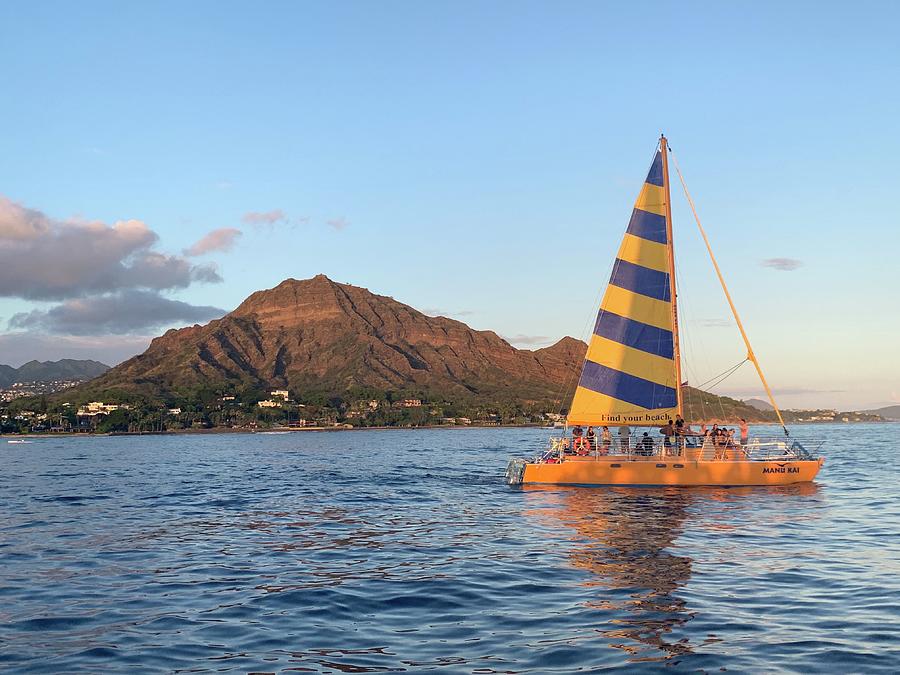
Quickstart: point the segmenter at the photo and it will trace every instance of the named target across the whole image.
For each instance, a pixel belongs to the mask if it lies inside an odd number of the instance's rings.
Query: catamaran
[[[660,427],[684,414],[669,176],[669,149],[667,139],[662,135],[621,244],[598,313],[579,380],[566,419],[567,427]],[[512,459],[505,474],[508,484],[733,486],[780,485],[813,481],[824,461],[790,436],[731,297],[678,165],[676,171],[747,351],[785,434],[779,439],[747,439],[746,443],[689,432],[661,438],[659,433],[645,434],[633,445],[626,436],[617,444],[590,441],[580,436],[551,438],[549,448],[532,460]]]

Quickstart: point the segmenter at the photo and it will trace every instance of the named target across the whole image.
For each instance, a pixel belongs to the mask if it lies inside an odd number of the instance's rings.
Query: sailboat
[[[744,443],[691,431],[689,424],[680,434],[660,436],[658,429],[684,415],[669,175],[669,149],[666,137],[661,135],[651,166],[637,199],[598,312],[580,376],[566,419],[566,436],[551,439],[548,449],[532,460],[512,459],[507,467],[506,478],[508,484],[732,486],[781,485],[813,481],[824,461],[790,436],[734,304],[680,171],[679,178],[746,348],[748,360],[752,362],[786,435],[778,439],[751,439]],[[633,444],[626,434],[614,444],[591,442],[577,433],[570,441],[567,430],[584,426],[621,428],[652,427]]]

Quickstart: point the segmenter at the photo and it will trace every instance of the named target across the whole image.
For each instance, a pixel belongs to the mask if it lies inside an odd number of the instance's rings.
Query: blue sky
[[[188,3],[8,2],[0,5],[0,64],[5,94],[0,116],[0,239],[27,221],[33,228],[0,251],[25,251],[0,281],[0,363],[86,355],[112,362],[143,350],[152,335],[233,308],[252,291],[321,273],[506,336],[520,346],[542,346],[568,334],[584,338],[660,131],[668,134],[763,364],[784,405],[857,407],[900,402],[896,261],[899,239],[896,210],[900,61],[896,32],[900,11],[895,3],[845,3],[349,2]],[[675,194],[674,216],[689,380],[699,383],[744,358],[728,313],[682,196]],[[760,393],[747,365],[715,391],[745,397]],[[86,227],[84,248],[57,235]],[[763,265],[776,257],[797,261],[792,271]],[[189,256],[186,251],[217,229],[222,233]],[[148,268],[167,269],[147,282]]]

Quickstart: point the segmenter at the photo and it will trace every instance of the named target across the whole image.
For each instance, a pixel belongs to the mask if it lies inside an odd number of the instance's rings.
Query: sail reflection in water
[[[699,609],[690,606],[684,592],[699,562],[695,558],[679,554],[679,540],[686,530],[702,530],[704,538],[733,529],[737,521],[752,525],[761,503],[779,497],[813,496],[818,492],[817,484],[809,483],[781,487],[711,488],[613,488],[602,490],[573,487],[523,486],[530,496],[540,500],[527,514],[545,525],[561,524],[571,531],[573,544],[567,556],[570,566],[590,573],[582,585],[597,590],[584,606],[604,612],[610,620],[594,628],[608,646],[626,652],[630,662],[664,661],[691,654],[698,648],[723,640],[713,632],[705,633],[701,641],[697,641],[698,631],[686,627]],[[768,513],[766,527],[777,527],[779,520],[790,516]],[[700,561],[717,565],[723,561]]]

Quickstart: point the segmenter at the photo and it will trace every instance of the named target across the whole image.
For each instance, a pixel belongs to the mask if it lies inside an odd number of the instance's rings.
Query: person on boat
[[[619,440],[620,449],[623,454],[627,454],[630,449],[630,427],[626,425],[622,425],[618,430]]]
[[[740,440],[741,446],[747,446],[749,439],[749,429],[747,421],[743,418],[739,418]]]
[[[594,428],[592,426],[588,426],[586,433],[586,438],[589,445],[589,450],[592,451],[596,449],[596,441]]]
[[[713,447],[716,448],[716,454],[718,454],[718,448],[723,444],[722,435],[722,430],[720,429],[718,424],[713,424],[712,429],[709,430],[709,440],[712,441]]]
[[[588,439],[584,437],[584,431],[581,425],[577,425],[573,428],[572,435],[572,450],[579,455],[587,455],[590,451],[590,444]]]
[[[713,438],[713,444],[715,448],[715,459],[720,460],[724,459],[725,455],[727,440],[727,434],[725,428],[716,428],[716,432]]]
[[[645,456],[651,456],[653,453],[653,441],[647,432],[644,432],[642,438],[639,443],[638,454]]]
[[[701,445],[702,452],[701,455],[703,459],[707,460],[715,456],[715,451],[714,437],[708,428],[704,433]]]
[[[663,443],[664,445],[664,454],[671,454],[671,448],[673,444],[673,440],[675,435],[675,428],[671,419],[667,420],[666,425],[660,428],[660,432],[664,437]]]
[[[678,413],[675,420],[675,436],[676,454],[680,455],[685,443],[685,436],[690,433],[690,429],[689,425],[686,425],[684,418]]]
[[[601,433],[601,454],[608,455],[610,451],[611,445],[611,434],[607,426],[603,426]]]
[[[726,458],[733,460],[742,460],[747,457],[742,445],[737,444],[735,437],[736,429],[728,429],[726,437],[727,440],[726,445]]]

